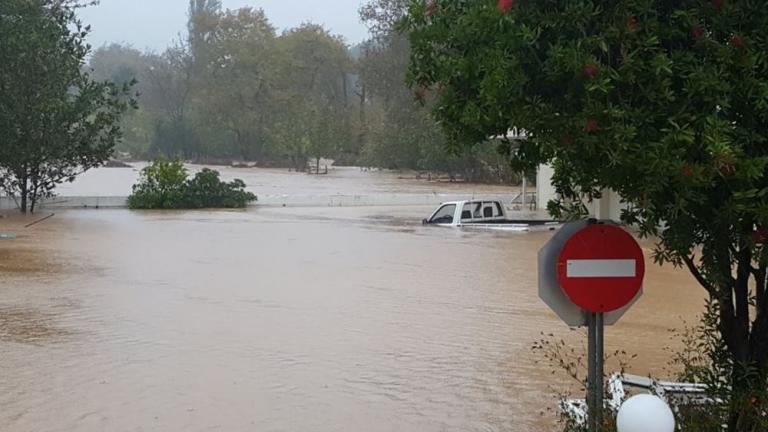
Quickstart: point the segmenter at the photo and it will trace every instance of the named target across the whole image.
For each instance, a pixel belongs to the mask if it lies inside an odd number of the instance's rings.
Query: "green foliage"
[[[456,155],[444,152],[445,137],[425,106],[404,83],[410,50],[408,39],[396,32],[395,24],[407,11],[406,1],[374,0],[362,7],[360,14],[373,31],[373,39],[350,49],[342,39],[318,25],[309,23],[279,34],[261,9],[245,8],[223,11],[219,0],[190,0],[188,38],[162,54],[142,53],[130,47],[114,45],[101,48],[94,53],[90,65],[98,76],[121,82],[129,77],[137,79],[142,109],[124,119],[125,141],[117,148],[137,158],[161,156],[206,162],[229,163],[233,160],[253,160],[268,166],[289,166],[303,171],[308,161],[318,157],[387,168],[445,171],[471,179],[509,182],[513,173],[507,162],[500,159],[490,143],[480,151],[459,151]]]
[[[255,195],[246,191],[244,181],[237,179],[231,182],[224,182],[220,180],[218,172],[206,168],[196,174],[192,179],[188,179],[187,171],[179,160],[169,161],[158,159],[142,170],[139,183],[133,186],[133,191],[128,200],[129,207],[133,209],[175,209],[184,208],[188,209],[207,208],[243,208],[256,199]]]
[[[184,189],[187,178],[187,172],[183,165],[180,161],[167,161],[163,159],[157,159],[150,165],[142,169],[139,183],[133,186],[133,190],[128,199],[129,207],[133,209],[167,209],[184,207]]]
[[[77,2],[46,0],[7,0],[0,3],[0,128],[0,185],[9,195],[20,196],[19,206],[22,212],[34,211],[38,200],[52,195],[57,184],[73,181],[77,175],[106,161],[122,136],[121,117],[134,103],[130,96],[133,80],[116,83],[107,80],[97,81],[82,69],[90,48],[85,40],[89,31],[76,17]]]
[[[687,266],[718,307],[720,336],[735,367],[730,382],[735,392],[746,396],[768,387],[768,298],[766,290],[768,251],[763,245],[768,219],[768,62],[768,10],[761,2],[721,0],[672,1],[624,0],[610,2],[535,0],[504,2],[505,8],[490,0],[469,2],[413,0],[403,26],[412,44],[410,82],[433,93],[434,113],[453,147],[467,146],[516,127],[526,130],[529,138],[512,157],[517,167],[531,168],[547,161],[555,166],[554,184],[561,197],[549,207],[557,215],[583,216],[584,201],[599,197],[605,188],[618,192],[626,205],[622,220],[637,225],[643,236],[658,236],[657,261]],[[759,421],[754,410],[735,402],[729,408],[728,426],[731,431],[752,430]]]
[[[361,162],[366,165],[398,169],[411,169],[446,172],[463,175],[465,179],[507,183],[517,178],[507,161],[500,157],[494,145],[485,139],[478,149],[453,148],[451,152],[446,152],[446,138],[439,126],[429,114],[433,105],[430,92],[423,89],[410,90],[404,82],[408,68],[411,46],[406,36],[398,32],[397,26],[408,10],[408,0],[373,0],[361,7],[361,16],[371,29],[372,39],[362,45],[362,55],[358,66],[366,99],[370,100],[366,114],[365,134]]]
[[[700,323],[694,326],[685,328],[680,335],[683,347],[680,351],[673,353],[671,365],[679,371],[677,379],[684,382],[702,383],[707,385],[709,397],[713,398],[713,403],[702,405],[693,405],[679,408],[678,418],[679,430],[683,431],[692,430],[707,432],[718,432],[722,430],[722,425],[727,424],[728,408],[731,395],[729,382],[733,367],[726,350],[717,331],[717,315],[714,309],[716,305],[708,303],[707,310]]]
[[[245,191],[246,184],[241,179],[236,179],[230,182],[224,182],[220,180],[218,171],[205,168],[200,172],[196,173],[194,177],[186,182],[183,189],[185,207],[190,208],[242,208],[247,206],[249,202],[256,200],[256,196],[249,192]]]
[[[148,59],[142,52],[131,47],[114,44],[97,48],[91,56],[89,63],[93,79],[100,81],[109,81],[119,85],[135,82],[134,87],[141,96],[142,109],[130,110],[124,114],[121,124],[123,139],[115,145],[116,152],[125,153],[136,158],[149,158],[149,147],[154,137],[154,119],[153,112],[147,108],[151,101],[146,97],[152,95],[152,91],[149,89],[147,73],[150,66]]]

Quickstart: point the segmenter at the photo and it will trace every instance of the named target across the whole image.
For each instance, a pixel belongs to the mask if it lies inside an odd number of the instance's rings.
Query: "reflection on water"
[[[559,385],[529,349],[543,330],[583,345],[583,333],[567,330],[536,297],[536,252],[551,234],[471,233],[419,225],[429,208],[256,208],[245,211],[143,212],[113,210],[65,212],[31,230],[19,229],[20,239],[0,244],[0,257],[23,266],[29,261],[43,263],[14,272],[4,264],[0,303],[0,370],[4,371],[0,396],[0,431],[200,431],[204,430],[313,431],[550,431],[549,421],[539,411],[554,404],[550,387]],[[607,349],[623,348],[638,354],[634,373],[663,372],[667,329],[700,310],[699,291],[684,272],[650,266],[645,296],[607,335]]]

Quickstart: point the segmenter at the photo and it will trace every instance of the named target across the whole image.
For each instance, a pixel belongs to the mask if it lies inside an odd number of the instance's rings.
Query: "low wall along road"
[[[259,195],[259,200],[251,205],[256,206],[313,207],[356,207],[379,206],[417,206],[438,205],[443,202],[471,199],[478,199],[499,200],[510,206],[517,194],[383,194],[361,195],[340,195]],[[61,196],[43,200],[40,204],[39,208],[50,209],[101,208],[127,208],[127,196]],[[18,207],[15,199],[8,197],[0,197],[0,210],[12,210]]]

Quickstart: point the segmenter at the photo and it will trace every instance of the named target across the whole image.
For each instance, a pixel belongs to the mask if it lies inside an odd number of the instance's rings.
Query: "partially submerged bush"
[[[218,171],[205,168],[199,172],[190,180],[185,183],[184,191],[185,207],[190,208],[243,208],[250,202],[256,200],[256,196],[252,193],[245,191],[246,184],[241,179],[236,179],[230,182],[224,182],[220,180]]]
[[[189,180],[187,172],[180,161],[167,161],[159,159],[142,170],[140,182],[133,186],[133,191],[128,200],[129,207],[133,209],[227,208],[242,208],[258,198],[252,193],[245,191],[245,184],[242,180],[236,179],[231,182],[222,182],[217,171],[205,168]]]
[[[166,161],[162,159],[157,159],[150,165],[142,169],[139,183],[133,186],[133,190],[128,199],[129,207],[135,209],[163,209],[182,208],[184,199],[184,187],[187,180],[187,172],[180,161]]]

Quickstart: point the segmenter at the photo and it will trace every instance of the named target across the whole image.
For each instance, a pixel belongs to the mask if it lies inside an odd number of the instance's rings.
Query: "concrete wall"
[[[54,198],[45,199],[37,206],[42,209],[71,208],[127,208],[127,197],[52,197]],[[7,197],[0,197],[0,210],[8,210],[17,209],[18,207],[14,199]]]
[[[362,195],[325,195],[303,196],[273,195],[259,196],[259,201],[251,204],[255,206],[304,207],[335,207],[358,206],[435,206],[443,202],[460,200],[477,199],[499,200],[509,206],[516,194],[508,194],[384,194]],[[39,209],[116,208],[127,208],[127,197],[54,197],[40,202]],[[7,197],[0,197],[0,210],[11,210],[17,208],[16,202],[12,199]]]

